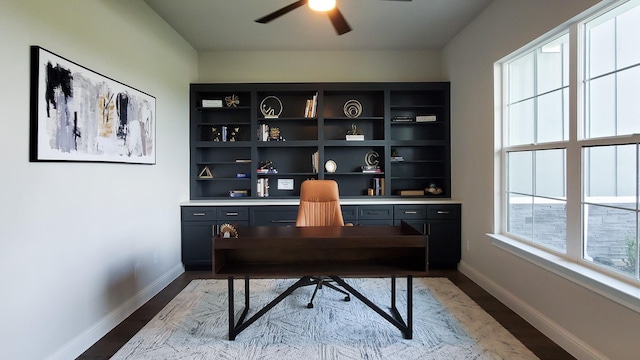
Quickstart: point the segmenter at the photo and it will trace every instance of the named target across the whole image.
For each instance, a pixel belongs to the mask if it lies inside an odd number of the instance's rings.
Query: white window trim
[[[503,105],[505,101],[506,80],[503,75],[503,65],[510,61],[569,31],[570,36],[569,85],[569,141],[564,143],[567,154],[567,159],[579,157],[583,147],[605,143],[611,145],[611,139],[581,139],[580,119],[584,110],[581,106],[583,91],[579,78],[583,72],[582,66],[578,59],[584,52],[582,33],[579,29],[583,24],[605,11],[628,0],[605,0],[595,6],[571,19],[523,48],[496,62],[494,66],[494,84],[501,84],[494,89],[495,130],[494,135],[494,178],[497,180],[494,187],[494,233],[485,234],[490,237],[493,245],[539,267],[590,290],[635,312],[640,313],[640,287],[638,281],[594,265],[582,260],[582,241],[567,241],[566,254],[556,253],[550,249],[539,247],[531,242],[518,240],[515,236],[506,233],[506,173],[503,164],[504,154],[503,143],[504,123]],[[567,186],[567,238],[581,238],[581,208],[582,188]],[[567,183],[581,184],[581,168],[579,162],[567,162]],[[621,144],[636,140],[640,135],[634,134],[627,137],[619,137],[614,141]],[[544,144],[539,147],[544,148],[553,144]],[[575,182],[575,176],[580,178]],[[574,222],[579,221],[578,227]]]

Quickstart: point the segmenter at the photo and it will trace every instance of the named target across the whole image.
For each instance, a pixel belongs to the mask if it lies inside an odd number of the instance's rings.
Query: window
[[[582,200],[583,226],[583,259],[639,280],[638,263],[638,192],[639,188],[638,155],[638,136],[640,129],[640,47],[636,38],[640,32],[640,4],[636,1],[630,1],[584,24],[584,73],[583,77],[584,103],[583,131],[581,144],[583,161]]]
[[[566,251],[566,149],[568,137],[569,45],[569,34],[564,34],[508,63],[505,67],[507,92],[505,132],[506,136],[504,150],[507,181],[506,196],[507,232],[521,238],[563,253]]]
[[[639,260],[640,214],[640,51],[637,38],[640,33],[640,0],[618,1],[615,6],[593,16],[582,23],[573,25],[555,36],[519,52],[501,63],[502,77],[501,91],[502,95],[502,148],[501,165],[504,179],[501,233],[518,240],[611,275],[640,280]]]

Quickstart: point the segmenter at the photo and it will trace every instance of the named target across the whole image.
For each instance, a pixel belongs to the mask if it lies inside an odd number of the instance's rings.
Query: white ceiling
[[[303,6],[267,24],[260,24],[253,21],[292,3],[297,0],[143,0],[198,51],[320,50],[413,50],[440,49],[490,4],[492,0],[414,0],[410,2],[373,0],[337,0],[337,6],[353,30],[338,37],[326,14],[317,13]]]

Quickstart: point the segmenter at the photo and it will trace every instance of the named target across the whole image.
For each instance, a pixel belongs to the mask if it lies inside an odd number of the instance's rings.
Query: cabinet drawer
[[[347,205],[345,206],[341,206],[342,213],[344,221],[347,222],[355,220],[357,220],[358,216],[358,206],[354,205]]]
[[[242,220],[247,221],[249,220],[249,211],[247,207],[220,207],[216,208],[217,220],[222,221],[238,221]]]
[[[449,219],[460,218],[460,205],[434,205],[428,206],[427,213],[427,219],[431,220],[432,219]]]
[[[184,207],[181,209],[182,215],[182,221],[210,221],[216,219],[216,208],[212,207]]]
[[[416,219],[425,220],[427,217],[427,205],[394,205],[394,219],[407,220]]]
[[[251,208],[251,226],[295,226],[298,212],[298,206],[262,206]]]
[[[359,213],[358,214],[358,220],[367,219],[393,219],[393,205],[387,205],[389,206],[381,205],[368,205],[364,206],[358,206]]]

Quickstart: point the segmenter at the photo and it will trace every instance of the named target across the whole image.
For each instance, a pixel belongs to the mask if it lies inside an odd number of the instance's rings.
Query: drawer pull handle
[[[275,223],[294,223],[297,221],[295,220],[273,220],[270,222]]]
[[[229,216],[238,216],[238,212],[228,212],[224,215]]]
[[[207,214],[205,213],[192,213],[192,216],[204,216]]]
[[[437,211],[437,214],[448,214],[451,212],[447,211]]]
[[[417,211],[406,211],[403,213],[408,214],[417,214]]]

